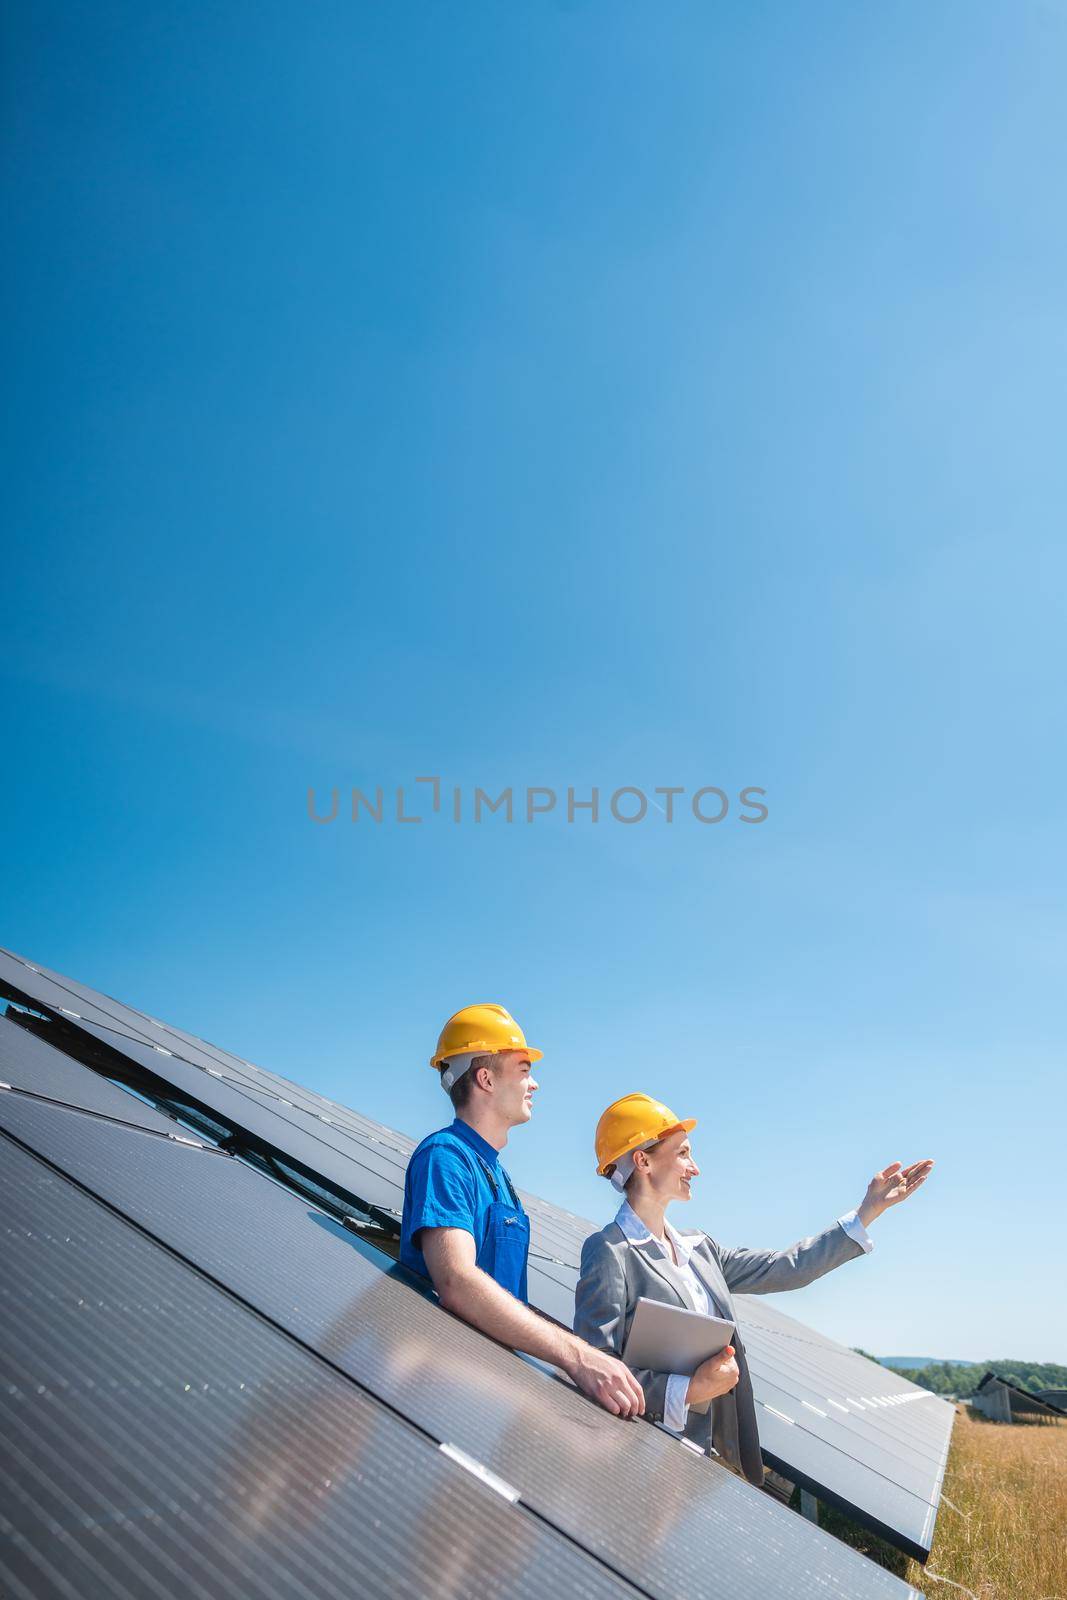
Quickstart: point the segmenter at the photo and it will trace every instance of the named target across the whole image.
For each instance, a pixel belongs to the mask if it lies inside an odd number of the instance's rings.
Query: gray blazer
[[[690,1307],[677,1271],[656,1242],[631,1242],[614,1221],[584,1241],[576,1300],[574,1330],[589,1345],[621,1355],[639,1297]],[[693,1247],[690,1264],[710,1296],[714,1312],[737,1323],[731,1293],[771,1293],[800,1288],[864,1251],[836,1221],[830,1228],[780,1251],[722,1247],[699,1231],[676,1230]],[[684,1435],[710,1454],[712,1448],[724,1462],[757,1486],[763,1483],[763,1471],[752,1386],[743,1343],[739,1335],[733,1340],[740,1377],[735,1389],[713,1400],[707,1414],[689,1413]],[[668,1373],[632,1368],[644,1389],[648,1420],[663,1421]]]

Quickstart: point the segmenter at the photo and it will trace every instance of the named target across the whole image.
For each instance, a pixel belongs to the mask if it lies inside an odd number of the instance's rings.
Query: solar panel
[[[763,1453],[770,1464],[789,1475],[921,1560],[929,1554],[955,1414],[953,1405],[799,1323],[759,1296],[738,1296],[736,1303],[753,1379]]]
[[[0,1016],[0,1080],[24,1091],[159,1130],[173,1133],[181,1131],[174,1120],[69,1057],[9,1018]]]
[[[199,1105],[215,1112],[254,1138],[258,1138],[344,1188],[359,1187],[352,1197],[400,1214],[407,1150],[392,1149],[365,1136],[358,1138],[335,1123],[329,1102],[304,1092],[302,1098],[316,1100],[317,1110],[295,1102],[296,1087],[265,1073],[262,1081],[217,1062],[217,1055],[189,1048],[184,1056],[177,1054],[178,1042],[173,1036],[165,1045],[166,1032],[157,1024],[152,1040],[137,1025],[136,1014],[114,1015],[91,1003],[84,990],[71,994],[70,987],[4,953],[0,953],[0,979],[39,1003],[61,1012],[64,1019],[102,1044],[116,1050]]]
[[[737,1296],[738,1321],[750,1360],[763,1452],[768,1464],[849,1513],[921,1561],[929,1552],[954,1415],[953,1407],[798,1323],[757,1296]],[[219,1049],[9,955],[0,955],[0,981],[69,1019],[70,1025],[117,1049],[193,1101],[240,1129],[251,1143],[262,1142],[358,1203],[398,1219],[402,1203],[403,1169],[413,1141]],[[581,1243],[596,1225],[524,1192],[532,1230],[529,1290],[531,1304],[570,1327]]]
[[[457,1448],[515,1488],[521,1504],[573,1546],[657,1600],[673,1597],[854,1596],[906,1597],[914,1590],[658,1429],[614,1419],[583,1397],[450,1316],[386,1258],[290,1193],[224,1153],[185,1146],[39,1102],[0,1093],[0,1125],[213,1282],[319,1356],[424,1435]]]
[[[25,1152],[0,1137],[0,1341],[5,1379],[0,1386],[0,1589],[15,1600],[67,1600],[92,1593],[114,1600],[247,1600],[330,1600],[353,1592],[386,1600],[446,1593],[542,1598],[546,1591],[608,1600],[637,1592],[522,1508],[501,1497],[326,1364]],[[120,1136],[155,1148],[181,1148],[125,1129]],[[75,1113],[52,1112],[93,1128],[116,1129]]]
[[[1067,1414],[1067,1409],[1055,1396],[1063,1396],[1063,1391],[1054,1390],[1037,1393],[1029,1391],[991,1371],[987,1371],[968,1400],[969,1406],[994,1420],[1010,1422],[1017,1415],[1034,1416],[1054,1420]]]
[[[56,973],[40,967],[8,951],[0,950],[0,978],[41,998],[72,1021],[89,1024],[100,1030],[99,1037],[110,1038],[121,1049],[123,1039],[140,1042],[165,1056],[169,1054],[239,1086],[256,1090],[266,1098],[277,1097],[293,1108],[307,1111],[316,1121],[330,1120],[350,1131],[365,1134],[368,1143],[399,1157],[400,1179],[415,1141],[374,1123],[352,1110],[207,1042]]]

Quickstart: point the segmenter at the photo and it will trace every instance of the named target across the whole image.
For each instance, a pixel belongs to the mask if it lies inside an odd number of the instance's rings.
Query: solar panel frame
[[[174,1253],[324,1358],[413,1425],[437,1439],[454,1443],[518,1489],[523,1503],[548,1524],[658,1600],[741,1597],[786,1591],[796,1596],[905,1597],[915,1591],[725,1471],[682,1447],[662,1430],[622,1422],[444,1312],[399,1268],[282,1189],[231,1158],[185,1146],[161,1145],[134,1129],[85,1122],[62,1108],[0,1096],[0,1126]],[[657,1520],[666,1519],[659,1539],[651,1539]]]

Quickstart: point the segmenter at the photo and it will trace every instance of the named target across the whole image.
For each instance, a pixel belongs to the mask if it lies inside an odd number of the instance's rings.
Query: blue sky
[[[426,1063],[443,1018],[469,999],[504,1001],[546,1053],[535,1122],[508,1149],[517,1180],[586,1215],[608,1217],[609,1187],[592,1175],[592,1129],[607,1101],[641,1087],[695,1117],[703,1176],[687,1218],[730,1243],[784,1243],[856,1203],[876,1166],[932,1154],[939,1167],[919,1198],[879,1222],[875,1255],[790,1300],[788,1309],[837,1337],[881,1352],[1067,1360],[1061,1186],[1065,949],[1062,743],[1067,231],[1062,195],[1067,7],[1057,4],[667,6],[522,1],[504,6],[35,6],[7,19],[5,365],[15,382],[4,430],[11,544],[4,561],[3,942],[418,1135],[448,1109]],[[310,822],[306,791],[406,786],[431,773],[450,789],[554,787],[561,805],[536,821]],[[616,821],[563,816],[565,794],[625,785],[766,789],[767,822]]]

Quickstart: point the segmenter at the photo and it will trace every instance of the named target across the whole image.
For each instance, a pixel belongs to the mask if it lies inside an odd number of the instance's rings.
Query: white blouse
[[[657,1239],[625,1200],[616,1214],[615,1221],[626,1238],[634,1243],[646,1244],[651,1242],[676,1269],[692,1310],[711,1315],[722,1315],[725,1309],[713,1305],[710,1296],[690,1264],[690,1257],[697,1241],[688,1242],[664,1219],[664,1227],[669,1243]],[[664,1419],[664,1426],[679,1435],[684,1432],[688,1414],[686,1396],[690,1379],[686,1374],[671,1374],[667,1380]],[[837,1219],[844,1231],[868,1254],[873,1248],[873,1242],[854,1210]],[[675,1257],[671,1257],[670,1244],[674,1247]]]

